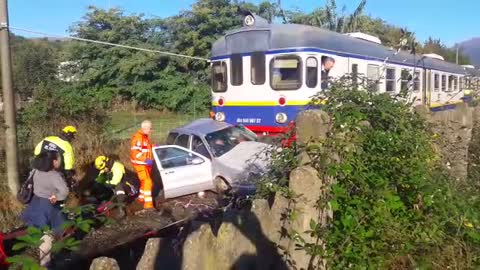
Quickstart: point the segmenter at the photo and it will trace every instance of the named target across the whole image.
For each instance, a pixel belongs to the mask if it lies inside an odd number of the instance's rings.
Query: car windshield
[[[256,136],[250,131],[241,126],[232,126],[227,128],[207,134],[206,139],[215,157],[219,157],[226,153],[232,149],[237,145],[242,142],[247,141],[256,141]]]

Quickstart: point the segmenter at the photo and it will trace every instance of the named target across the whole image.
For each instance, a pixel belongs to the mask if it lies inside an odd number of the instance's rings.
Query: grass
[[[114,112],[110,115],[111,119],[111,128],[109,133],[111,138],[123,140],[128,139],[140,128],[140,124],[143,120],[147,119],[151,120],[153,125],[152,142],[156,143],[163,142],[171,129],[178,127],[196,119],[209,116],[206,113],[194,115],[188,114],[178,114],[155,111],[136,112],[124,111],[120,111],[118,112]]]

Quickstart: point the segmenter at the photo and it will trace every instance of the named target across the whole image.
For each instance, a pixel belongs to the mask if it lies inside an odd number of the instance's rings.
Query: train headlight
[[[246,26],[253,26],[255,22],[255,18],[251,15],[247,15],[244,19],[244,22]]]
[[[284,113],[277,113],[275,117],[276,122],[280,124],[283,124],[287,122],[288,118],[286,114]]]
[[[221,121],[221,122],[225,121],[225,114],[222,112],[217,112],[215,115],[215,120],[217,121]]]

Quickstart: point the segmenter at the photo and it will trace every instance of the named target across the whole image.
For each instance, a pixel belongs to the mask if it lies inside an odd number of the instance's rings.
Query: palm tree
[[[340,16],[337,10],[336,0],[328,0],[328,1],[325,7],[316,9],[310,14],[300,14],[293,12],[286,14],[281,5],[281,0],[276,0],[273,2],[264,2],[259,5],[259,15],[271,22],[276,18],[281,18],[284,23],[297,23],[304,24],[326,28],[332,31],[343,33],[356,31],[358,19],[363,13],[367,0],[362,0],[352,14],[345,16],[346,6],[343,6]]]
[[[328,30],[339,32],[339,33],[352,32],[356,31],[358,19],[363,12],[366,4],[367,0],[362,0],[357,7],[353,13],[349,15],[344,14],[346,10],[346,6],[344,5],[341,12],[341,15],[338,14],[336,2],[335,0],[329,0],[325,7],[325,18],[322,20],[320,19],[316,21],[322,22],[323,20],[324,24],[319,26],[324,27],[330,29]]]

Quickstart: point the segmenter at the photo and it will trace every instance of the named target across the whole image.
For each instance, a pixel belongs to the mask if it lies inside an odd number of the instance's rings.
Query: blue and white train
[[[469,91],[480,89],[479,72],[472,67],[466,67],[444,61],[440,56],[434,54],[416,55],[383,46],[378,38],[361,33],[341,34],[311,26],[291,24],[270,24],[265,20],[255,15],[246,15],[243,27],[229,32],[213,44],[211,61],[212,75],[212,118],[234,124],[242,124],[258,134],[271,135],[285,132],[300,111],[309,106],[311,97],[325,86],[322,82],[328,77],[339,77],[345,74],[362,75],[378,82],[378,92],[398,93],[402,89],[408,89],[416,105],[421,104],[429,106],[432,111],[452,109],[469,98]],[[334,58],[334,65],[328,73],[323,71],[322,59],[329,57]]]

